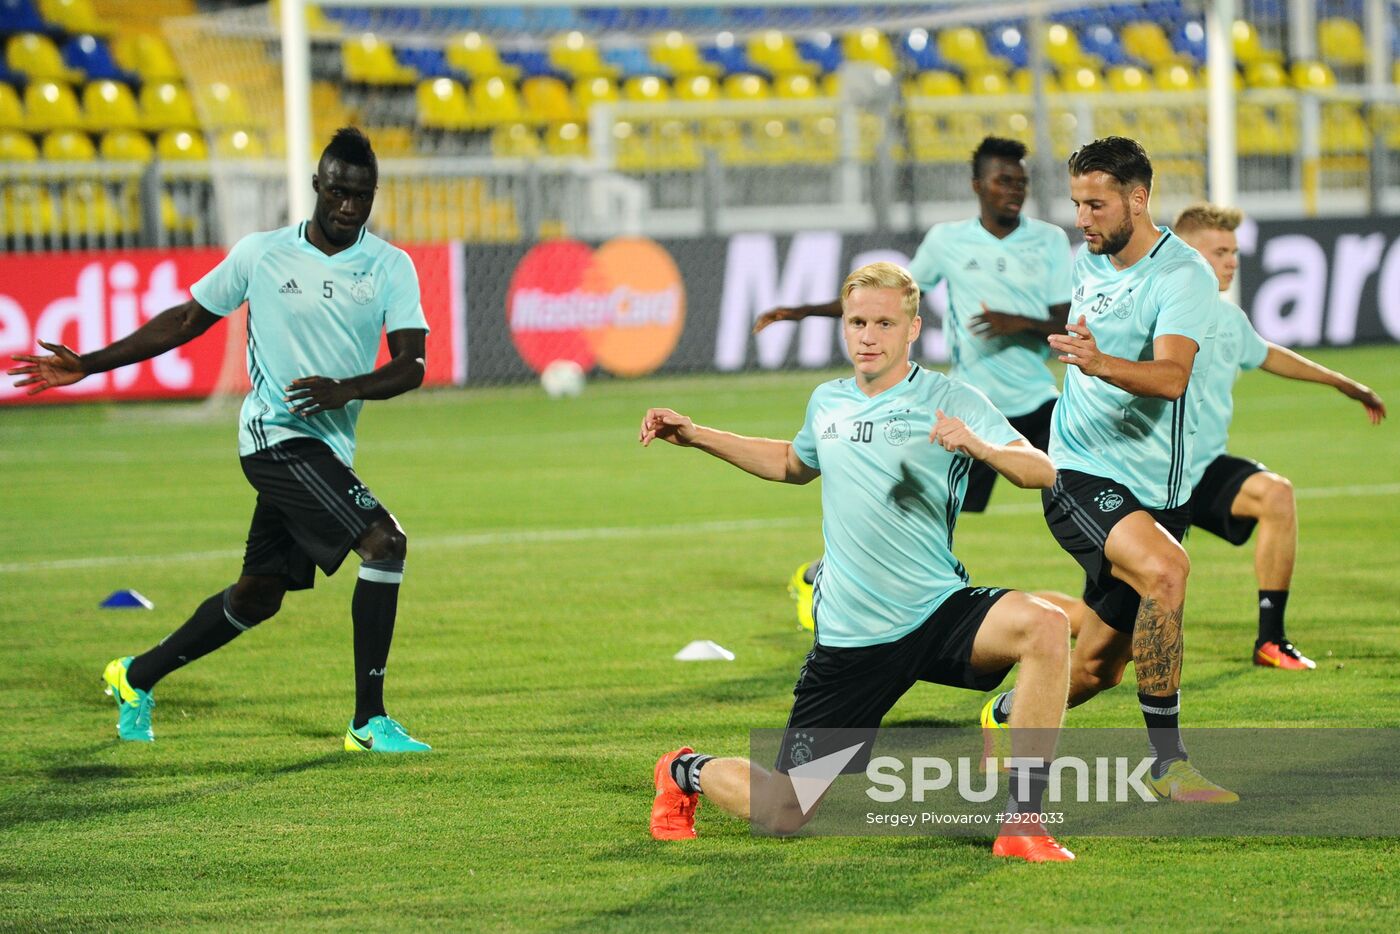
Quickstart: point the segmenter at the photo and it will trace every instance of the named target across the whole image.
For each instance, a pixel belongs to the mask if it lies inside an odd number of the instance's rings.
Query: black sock
[[[1036,814],[1042,813],[1044,794],[1049,782],[1050,765],[1030,767],[1026,772],[1026,785],[1024,794],[1020,794],[1020,769],[1014,769],[1009,777],[1010,787],[1006,810],[1013,813]]]
[[[1014,689],[998,696],[993,706],[993,719],[999,724],[1006,724],[1009,720],[1011,713],[1013,701]]]
[[[1289,593],[1289,590],[1259,590],[1259,626],[1256,647],[1261,646],[1267,642],[1283,643],[1287,641],[1284,630],[1284,616]]]
[[[821,566],[821,560],[810,563],[803,575],[803,582],[809,585],[813,585]]]
[[[352,607],[356,700],[353,728],[362,729],[371,717],[384,715],[383,688],[386,666],[396,618],[398,595],[405,565],[402,561],[367,561],[362,564],[352,599]]]
[[[1156,760],[1152,767],[1152,776],[1157,779],[1173,761],[1188,759],[1180,733],[1179,725],[1180,691],[1169,695],[1161,696],[1139,693],[1138,698],[1147,728],[1149,742]]]
[[[691,794],[696,794],[701,792],[700,777],[701,769],[709,762],[713,760],[714,756],[693,753],[676,757],[671,764],[672,777],[684,793]]]
[[[228,603],[229,589],[206,598],[185,623],[150,650],[134,659],[128,669],[127,678],[132,687],[149,692],[156,683],[171,672],[223,646],[257,623],[239,619],[231,610]]]

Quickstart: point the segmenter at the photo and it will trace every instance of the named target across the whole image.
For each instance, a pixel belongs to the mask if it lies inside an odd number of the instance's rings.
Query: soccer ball
[[[576,397],[582,393],[586,379],[584,371],[580,365],[572,360],[561,359],[551,362],[541,373],[540,382],[547,395],[551,398]]]

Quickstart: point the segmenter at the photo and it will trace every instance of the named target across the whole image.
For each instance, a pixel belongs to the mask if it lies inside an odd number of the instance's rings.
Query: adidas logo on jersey
[[[839,438],[834,422],[826,428],[821,435],[821,440],[836,440]]]
[[[279,290],[279,294],[302,294],[301,290],[295,280],[296,279],[289,279]]]

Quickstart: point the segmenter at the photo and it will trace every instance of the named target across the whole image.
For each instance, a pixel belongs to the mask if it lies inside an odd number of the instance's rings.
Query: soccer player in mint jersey
[[[978,198],[979,214],[966,220],[936,224],[928,231],[908,268],[921,289],[928,292],[940,282],[948,283],[944,333],[951,360],[950,375],[979,389],[1025,438],[1039,450],[1048,450],[1051,416],[1058,393],[1044,337],[1064,329],[1070,301],[1070,245],[1062,228],[1021,214],[1028,187],[1024,145],[1017,141],[987,136],[972,154],[972,189]],[[997,473],[980,461],[971,466],[963,512],[983,512],[987,506]],[[776,321],[841,315],[839,300],[827,304],[775,309],[757,318],[755,332]],[[799,603],[799,622],[810,629],[811,584],[816,574],[815,562],[798,568],[789,586]]]
[[[823,531],[826,555],[816,582],[816,641],[799,676],[783,749],[772,773],[742,758],[713,758],[684,747],[661,756],[655,766],[651,834],[659,840],[695,837],[694,816],[700,792],[729,814],[752,819],[775,832],[793,832],[807,822],[786,772],[794,766],[839,750],[820,738],[824,729],[874,730],[900,697],[918,680],[985,691],[1019,663],[1018,697],[1011,716],[1016,754],[1053,759],[1054,737],[1063,717],[1068,661],[1068,623],[1059,609],[1025,593],[970,585],[967,573],[950,548],[971,462],[982,460],[1020,487],[1045,488],[1055,477],[1049,457],[1029,445],[981,393],[963,383],[909,362],[909,348],[920,332],[918,287],[906,270],[889,263],[873,263],[854,271],[842,285],[843,333],[854,363],[854,376],[822,384],[812,394],[802,427],[792,442],[740,436],[700,426],[671,409],[652,408],[641,422],[640,441],[645,446],[657,439],[702,450],[763,479],[802,484],[822,475]],[[1004,824],[993,853],[1037,862],[1073,859],[1036,819],[1049,767],[1032,774],[1028,795],[1007,803],[1028,821]],[[868,746],[846,768],[864,769]]]
[[[352,469],[356,421],[364,400],[391,398],[420,386],[424,375],[426,326],[415,268],[406,254],[364,230],[375,196],[378,165],[369,140],[356,128],[340,129],[323,152],[312,184],[318,197],[311,220],[242,238],[219,265],[191,288],[192,300],[164,311],[124,339],[82,356],[59,344],[42,344],[52,355],[16,356],[27,365],[9,371],[26,377],[16,383],[37,392],[153,357],[193,340],[247,301],[250,390],[242,405],[238,445],[243,472],[257,492],[241,576],[228,588],[207,598],[183,625],[145,653],[111,660],[103,676],[119,707],[118,733],[123,740],[152,741],[152,688],[169,673],[217,649],[278,612],[286,591],[311,588],[317,566],[329,576],[353,550],[362,558],[351,606],[356,702],[343,747],[351,751],[400,752],[428,750],[385,713],[383,687],[407,545],[404,531]],[[375,361],[385,331],[392,359],[376,369]]]
[[[1088,144],[1069,158],[1070,190],[1087,248],[1075,262],[1073,304],[1066,334],[1050,336],[1049,343],[1067,365],[1063,393],[1052,420],[1050,455],[1058,472],[1052,488],[1042,494],[1047,522],[1057,541],[1085,569],[1084,601],[1094,613],[1085,615],[1072,655],[1069,706],[1074,707],[1118,683],[1128,659],[1134,663],[1139,699],[1155,759],[1150,779],[1159,796],[1181,801],[1231,802],[1238,796],[1206,779],[1190,762],[1179,731],[1184,606],[1190,562],[1180,542],[1189,524],[1191,444],[1200,405],[1192,373],[1207,368],[1217,316],[1217,282],[1205,258],[1169,231],[1155,226],[1148,212],[1153,170],[1146,152],[1134,140],[1110,136]],[[984,706],[982,721],[993,735],[1011,698],[1001,696]]]

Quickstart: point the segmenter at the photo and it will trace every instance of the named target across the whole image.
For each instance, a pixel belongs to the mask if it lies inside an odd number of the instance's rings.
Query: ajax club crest
[[[350,295],[355,302],[361,305],[369,304],[375,296],[374,282],[371,273],[366,273],[355,277],[350,287]]]
[[[1124,501],[1123,497],[1117,492],[1110,490],[1104,490],[1095,495],[1094,500],[1099,507],[1101,511],[1107,513],[1115,511],[1123,505]]]
[[[368,511],[377,507],[380,504],[370,491],[362,484],[352,488],[349,493],[355,503],[360,509]]]

